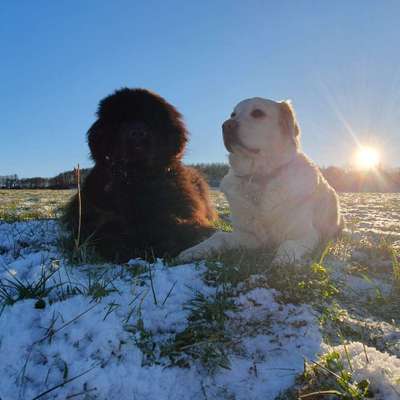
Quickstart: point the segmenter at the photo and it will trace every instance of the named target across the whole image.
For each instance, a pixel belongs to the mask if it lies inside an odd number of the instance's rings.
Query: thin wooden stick
[[[79,163],[75,169],[75,172],[77,184],[78,196],[78,230],[76,242],[76,250],[78,250],[79,249],[81,232],[82,209],[81,189],[80,174],[80,168]]]

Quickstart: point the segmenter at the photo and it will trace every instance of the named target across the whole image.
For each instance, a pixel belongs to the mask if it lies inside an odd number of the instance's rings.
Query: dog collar
[[[126,161],[122,160],[116,160],[107,155],[105,158],[113,180],[117,180],[121,183],[128,185],[137,183],[140,179],[156,178],[162,176],[164,177],[175,176],[177,173],[174,167],[168,167],[160,171],[155,172],[150,174],[141,172],[138,173],[135,169],[131,169],[127,167]]]
[[[240,179],[247,180],[248,183],[253,183],[260,186],[266,186],[270,181],[276,177],[285,169],[292,163],[293,159],[288,162],[275,169],[271,172],[267,174],[258,174],[236,175],[234,176]]]

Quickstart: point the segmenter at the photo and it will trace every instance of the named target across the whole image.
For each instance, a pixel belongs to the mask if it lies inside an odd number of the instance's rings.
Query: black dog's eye
[[[147,132],[143,130],[142,132],[142,130],[138,131],[135,130],[130,132],[130,136],[133,138],[145,138],[147,136]]]
[[[258,109],[254,109],[251,113],[251,116],[255,118],[261,118],[266,116],[265,112],[261,111],[263,110]]]
[[[234,111],[233,113],[231,113],[230,117],[233,118],[237,115],[236,114]]]

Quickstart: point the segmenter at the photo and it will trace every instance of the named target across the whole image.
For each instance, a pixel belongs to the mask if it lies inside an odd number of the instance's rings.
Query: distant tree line
[[[7,189],[70,189],[76,187],[76,179],[75,174],[73,170],[69,171],[63,172],[53,177],[49,178],[37,177],[27,178],[23,178],[19,179],[17,175],[0,176],[0,188]],[[83,180],[91,169],[81,169],[81,180]]]
[[[375,170],[365,171],[347,168],[342,168],[331,166],[320,168],[323,175],[330,185],[340,192],[400,192],[400,168],[394,169],[385,169],[381,167]],[[213,163],[211,164],[195,164],[193,167],[200,170],[211,186],[217,187],[223,177],[227,174],[229,167],[227,164],[219,163]]]
[[[201,163],[197,164],[190,165],[194,168],[201,172],[208,182],[210,186],[214,187],[218,187],[222,179],[228,172],[229,168],[228,164],[224,163]]]
[[[18,176],[15,174],[11,175],[6,175],[0,176],[0,188],[13,188],[15,184],[18,180]]]
[[[325,168],[321,168],[321,171],[328,182],[339,192],[400,192],[400,168],[390,169],[379,168],[367,171],[352,169],[347,169],[332,166]]]
[[[394,169],[388,169],[378,168],[377,170],[363,171],[330,166],[321,168],[322,173],[327,180],[337,191],[344,192],[400,192],[400,168]],[[50,178],[45,178],[37,177],[20,179],[15,175],[0,176],[0,188],[21,189],[69,189],[76,188],[76,173],[72,170],[61,173],[54,177]],[[227,173],[229,168],[227,164],[221,163],[203,163],[190,165],[200,171],[212,187],[218,187],[222,179]],[[81,169],[81,182],[85,179],[90,169]]]

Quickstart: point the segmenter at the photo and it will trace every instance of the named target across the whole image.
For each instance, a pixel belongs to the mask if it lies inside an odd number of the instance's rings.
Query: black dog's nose
[[[135,130],[130,131],[127,137],[133,141],[139,141],[146,137],[147,136],[147,132],[144,130],[139,129],[135,129]]]
[[[142,123],[138,122],[133,122],[125,125],[123,129],[123,132],[126,143],[126,145],[138,145],[143,143],[146,139],[148,135],[148,130],[147,126]]]
[[[222,129],[224,134],[228,134],[232,133],[236,131],[239,125],[237,121],[231,118],[227,120],[222,124]]]

